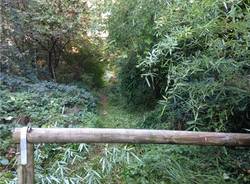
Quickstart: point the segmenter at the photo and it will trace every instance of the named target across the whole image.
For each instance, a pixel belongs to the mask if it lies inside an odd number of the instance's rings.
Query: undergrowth
[[[100,183],[143,183],[147,184],[156,183],[168,184],[177,183],[193,184],[194,183],[248,183],[250,180],[248,173],[250,152],[246,149],[237,148],[186,146],[154,145],[135,145],[81,144],[66,144],[62,145],[54,144],[39,144],[35,146],[35,165],[36,181],[43,184],[54,183],[87,183],[91,184]],[[32,93],[32,87],[22,88],[21,84],[16,91],[12,91],[4,78],[1,87],[1,100],[1,113],[1,166],[0,183],[9,184],[16,183],[15,158],[15,148],[10,139],[10,130],[15,127],[20,126],[21,120],[17,117],[24,114],[32,120],[32,126],[45,127],[97,127],[138,128],[138,122],[142,122],[148,113],[132,112],[122,106],[116,99],[111,96],[105,108],[106,113],[102,114],[103,109],[99,108],[99,115],[96,114],[95,101],[92,95],[85,99],[85,103],[80,102],[81,97],[73,95],[90,94],[86,91],[75,87],[69,87],[74,90],[69,93],[60,91],[54,83],[49,83],[53,86],[49,91],[44,90],[39,94],[36,87]],[[71,106],[63,106],[65,98],[70,101]],[[24,84],[34,86],[26,81]],[[25,89],[30,89],[30,92],[25,92]],[[53,94],[54,89],[58,95]],[[59,88],[64,89],[64,84]],[[8,79],[15,80],[9,76]],[[79,92],[71,95],[78,90]],[[73,107],[77,104],[77,108]]]
[[[89,92],[82,88],[68,85],[61,85],[51,82],[47,82],[33,83],[27,79],[8,75],[1,73],[1,89],[0,96],[1,100],[0,113],[1,120],[0,125],[1,138],[0,143],[0,183],[9,184],[17,182],[15,169],[16,165],[15,154],[16,150],[15,146],[11,141],[11,130],[16,127],[25,126],[29,123],[33,127],[103,127],[98,116],[96,114],[96,99]],[[119,177],[112,177],[112,173],[115,173],[127,165],[134,161],[141,162],[134,152],[134,147],[125,145],[118,146],[116,145],[107,145],[67,144],[62,145],[52,144],[38,144],[35,148],[35,164],[36,182],[44,184],[51,183],[69,183],[73,184],[78,183],[103,183],[114,180],[119,181]]]

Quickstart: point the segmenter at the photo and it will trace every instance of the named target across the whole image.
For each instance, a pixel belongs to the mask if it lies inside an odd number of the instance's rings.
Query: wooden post
[[[33,128],[27,135],[28,142],[33,144],[40,143],[121,143],[144,144],[179,144],[202,145],[227,146],[250,146],[250,134],[244,133],[230,133],[208,132],[177,131],[165,130],[158,130],[136,129],[122,129],[88,128]],[[13,133],[13,140],[17,143],[19,143],[20,137],[20,129],[17,128]]]
[[[21,165],[20,145],[21,144],[17,144],[17,172],[18,184],[34,184],[34,155],[33,144],[29,143],[27,145],[27,164],[25,165]]]
[[[16,155],[17,163],[17,180],[18,184],[24,184],[25,182],[25,177],[24,179],[25,174],[24,172],[24,168],[21,164],[21,160],[20,149],[20,144],[17,144],[17,151]]]
[[[29,184],[34,184],[34,177],[35,179],[34,174],[34,145],[30,143],[28,143],[27,146],[27,165],[25,166],[26,174],[25,172],[26,176],[26,183]]]

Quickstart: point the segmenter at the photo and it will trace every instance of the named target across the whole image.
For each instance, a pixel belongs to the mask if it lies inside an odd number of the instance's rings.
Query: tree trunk
[[[52,55],[52,51],[49,51],[48,58],[48,66],[49,72],[51,76],[52,79],[55,80],[56,80],[55,72],[53,62]]]

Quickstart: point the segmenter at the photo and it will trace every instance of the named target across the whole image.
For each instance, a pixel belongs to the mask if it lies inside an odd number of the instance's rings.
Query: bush
[[[248,40],[247,36],[248,32],[246,27],[248,6],[243,0],[236,3],[226,4],[227,8],[223,7],[220,1],[215,3],[209,2],[196,2],[189,6],[184,3],[173,2],[170,7],[163,11],[163,16],[156,20],[156,31],[159,36],[159,40],[152,50],[140,65],[153,79],[152,81],[159,81],[166,80],[167,84],[161,83],[161,88],[165,97],[161,102],[163,106],[163,112],[168,116],[167,120],[175,127],[181,122],[183,123],[182,129],[195,130],[224,131],[236,131],[241,132],[250,127],[249,120],[249,113],[250,95],[249,81],[246,76],[249,75],[249,55],[246,50]],[[185,26],[182,25],[183,13],[187,14]],[[172,11],[176,8],[179,11]],[[197,15],[194,18],[194,11]],[[151,75],[153,70],[155,75]],[[235,14],[231,13],[235,10]],[[199,17],[203,17],[202,21]],[[220,35],[222,31],[224,35]],[[226,22],[226,27],[223,23]]]
[[[84,89],[77,88],[76,86],[71,86],[61,85],[51,82],[42,82],[33,84],[21,78],[17,77],[12,77],[8,75],[2,74],[0,75],[1,83],[1,87],[0,98],[5,100],[1,102],[0,111],[0,117],[6,118],[7,117],[12,117],[12,123],[15,119],[15,122],[21,124],[26,123],[22,121],[26,118],[28,122],[29,120],[35,126],[45,126],[49,124],[58,124],[58,126],[74,126],[78,123],[81,124],[85,122],[85,118],[88,118],[95,110],[95,99],[89,92]],[[4,119],[2,119],[1,123],[4,123]]]
[[[210,58],[204,58],[200,60],[196,60],[180,64],[171,70],[170,76],[175,81],[173,86],[166,93],[165,100],[161,100],[160,103],[164,108],[157,107],[159,108],[143,122],[146,124],[143,126],[150,126],[167,127],[173,129],[203,130],[210,131],[234,131],[243,132],[250,127],[249,114],[250,92],[247,79],[242,78],[243,67],[236,63],[226,61],[219,61],[215,62]],[[193,70],[186,71],[188,67],[192,67]],[[215,80],[215,72],[217,77]],[[151,120],[152,125],[149,124]],[[158,117],[160,113],[162,115]]]
[[[0,183],[11,183],[11,179],[15,178],[15,172],[5,172],[8,170],[15,170],[15,155],[16,149],[11,140],[11,131],[16,127],[25,126],[30,122],[32,127],[93,127],[100,126],[100,123],[96,117],[96,100],[88,91],[83,88],[79,88],[75,86],[58,84],[53,82],[45,82],[45,81],[33,83],[28,79],[4,74],[0,73],[0,156]],[[83,156],[87,153],[80,146],[72,145],[36,145],[35,160],[40,165],[36,165],[36,181],[39,183],[48,183],[51,181],[59,180],[63,183],[70,180],[75,181],[80,179],[70,174],[69,170],[75,170],[70,168],[76,159],[80,159],[81,153]],[[58,174],[58,167],[60,167],[60,174]],[[67,153],[73,153],[67,157]],[[39,148],[43,146],[43,150]],[[65,157],[69,158],[65,161]],[[16,183],[13,179],[12,183]],[[60,149],[62,152],[58,153]]]
[[[127,59],[121,61],[121,68],[119,74],[119,78],[120,82],[119,86],[122,97],[124,97],[125,100],[128,105],[135,107],[141,106],[142,107],[152,107],[156,102],[156,95],[155,95],[153,90],[149,87],[147,83],[141,76],[141,71],[136,67],[137,63],[137,59],[135,55],[131,53],[131,56]]]
[[[126,47],[127,54],[136,49],[137,58],[139,58],[137,65],[141,71],[137,69],[135,77],[141,81],[141,73],[147,82],[151,87],[151,91],[155,90],[163,96],[160,102],[162,106],[159,112],[165,117],[155,121],[160,121],[169,122],[170,125],[160,127],[168,127],[192,130],[231,131],[244,131],[250,127],[249,121],[250,88],[248,75],[250,74],[249,65],[250,56],[248,51],[249,33],[249,2],[244,0],[227,2],[226,1],[173,1],[167,2],[157,1],[157,5],[151,8],[146,5],[152,1],[145,1],[136,2],[137,6],[130,6],[133,2],[128,1],[126,5],[117,1],[117,7],[113,11],[116,16],[120,11],[122,16],[117,16],[110,19],[110,31],[112,31],[112,25],[119,23],[118,18],[122,21],[119,26],[119,30],[132,30],[127,34],[110,34],[110,37],[119,49]],[[147,34],[148,39],[140,34],[149,22],[153,30]],[[146,54],[139,49],[138,46],[144,46],[145,51],[151,50]],[[132,42],[127,46],[122,43],[125,39]],[[148,12],[143,20],[141,11]],[[140,29],[138,26],[141,19],[144,26]],[[151,12],[154,16],[150,19],[147,17]],[[151,40],[149,44],[145,44],[144,40]],[[122,6],[131,8],[123,10]],[[241,120],[240,124],[237,119]]]
[[[35,55],[33,50],[29,50],[25,52],[21,53],[19,49],[15,46],[13,45],[9,45],[3,42],[0,46],[1,54],[0,67],[0,71],[5,73],[7,74],[11,74],[28,78],[33,81],[38,81],[38,73],[44,72],[35,67]]]
[[[74,47],[72,46],[64,56],[64,60],[65,60],[63,64],[59,66],[58,71],[58,81],[61,82],[69,83],[73,81],[80,81],[92,88],[95,87],[95,88],[99,88],[103,86],[104,65],[100,62],[100,54],[98,50],[95,50],[95,48],[90,48],[94,46],[86,44],[86,46],[84,47]]]
[[[159,146],[155,145],[144,146],[144,154],[141,156],[142,164],[131,164],[126,168],[123,169],[123,178],[126,183],[160,183],[183,184],[211,184],[209,183],[218,184],[246,184],[250,181],[250,177],[246,174],[244,172],[249,166],[248,158],[250,154],[247,149],[243,150],[228,149],[220,147],[207,147],[187,146],[163,145]],[[239,159],[240,164],[235,164],[235,160]]]

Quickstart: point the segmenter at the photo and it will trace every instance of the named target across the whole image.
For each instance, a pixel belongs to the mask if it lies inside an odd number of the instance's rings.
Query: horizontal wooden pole
[[[98,128],[33,128],[27,135],[27,141],[34,144],[39,143],[122,143],[145,144],[179,144],[202,145],[231,146],[250,146],[250,134],[236,133],[227,133],[205,132],[180,131],[164,130],[133,129],[120,129]],[[15,143],[19,143],[20,137],[20,128],[16,128],[13,132],[13,139]]]

